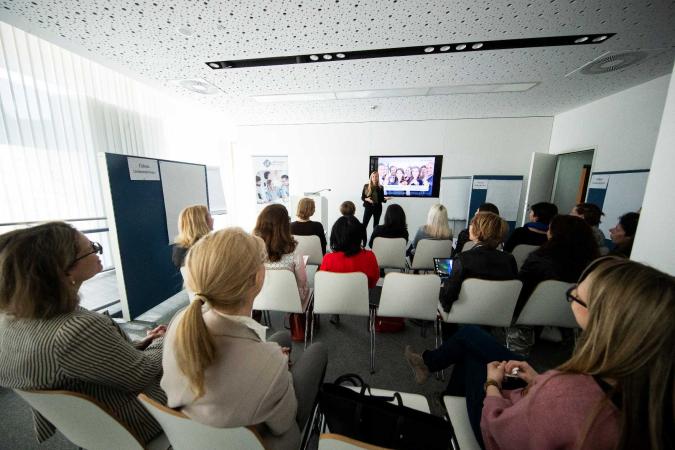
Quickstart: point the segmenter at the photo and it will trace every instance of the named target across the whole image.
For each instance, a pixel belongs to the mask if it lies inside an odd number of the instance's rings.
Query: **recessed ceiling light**
[[[324,54],[323,57],[324,60],[330,60],[332,59],[332,55],[330,54]]]
[[[339,59],[344,59],[346,55],[343,53],[337,53],[336,56]]]
[[[316,55],[310,55],[310,60],[314,61],[318,61],[319,59],[320,58]]]
[[[459,51],[466,49],[467,46],[464,44],[460,44],[456,46],[455,49]]]
[[[440,47],[440,49],[438,49],[442,52],[445,52],[449,50],[451,47],[447,45]]]
[[[184,79],[182,80],[172,80],[171,83],[179,86],[183,88],[200,94],[211,95],[221,92],[217,87],[213,85],[202,79]]]
[[[581,37],[574,40],[574,43],[582,43],[587,41],[588,39],[588,37]]]
[[[434,47],[428,46],[430,47],[427,47],[423,50],[427,53],[430,53],[434,51],[435,49]]]
[[[218,69],[220,68],[220,64],[216,62],[210,62],[212,63],[208,63],[208,64],[211,68]]]
[[[609,37],[605,35],[601,35],[603,36],[599,36],[592,39],[592,42],[601,42],[607,39]]]
[[[179,27],[176,31],[180,34],[186,37],[190,37],[194,35],[195,34],[195,30],[194,30],[188,25],[189,26],[183,26]]]
[[[471,48],[475,50],[479,49],[483,47],[483,43],[476,43],[472,45]]]

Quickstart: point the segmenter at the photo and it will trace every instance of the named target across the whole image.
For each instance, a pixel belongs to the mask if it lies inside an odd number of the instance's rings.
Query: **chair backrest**
[[[319,237],[315,235],[304,236],[296,235],[292,235],[298,244],[295,251],[298,254],[308,256],[307,264],[320,265],[323,259],[321,244]]]
[[[369,302],[367,278],[365,274],[361,272],[345,273],[337,273],[324,271],[320,271],[315,274],[314,301],[314,312],[320,314],[326,313],[331,314],[342,314],[364,316],[369,316]]]
[[[395,273],[390,273],[385,276],[377,314],[382,317],[400,317],[427,320],[434,320],[436,316],[441,280],[436,274],[422,275]]]
[[[374,240],[372,249],[375,255],[380,268],[393,268],[404,269],[406,266],[406,240],[403,238],[389,238],[377,237]]]
[[[139,398],[144,406],[163,428],[174,450],[227,449],[264,449],[261,439],[253,427],[217,428],[202,424],[192,420],[180,412],[168,408],[141,394]]]
[[[261,290],[254,300],[253,309],[260,310],[265,310],[302,313],[303,311],[297,283],[293,271],[282,269],[267,269],[265,275],[265,279]]]
[[[578,327],[570,306],[566,299],[566,291],[574,284],[551,280],[540,282],[528,299],[523,309],[516,320],[516,325],[556,326],[558,327],[573,328]]]
[[[463,252],[470,250],[475,247],[476,243],[475,241],[468,241],[463,245],[462,249],[462,253]]]
[[[434,270],[434,263],[433,258],[450,258],[452,249],[452,240],[444,240],[422,239],[417,243],[411,269],[418,270]]]
[[[516,260],[518,271],[520,269],[525,261],[529,255],[531,253],[540,247],[535,245],[519,244],[513,249],[512,254]]]
[[[332,433],[325,433],[320,435],[318,447],[319,450],[355,450],[359,449],[376,450],[386,450],[385,448],[368,444],[364,442],[349,438],[345,436]]]
[[[454,323],[470,324],[507,327],[511,324],[516,303],[523,283],[518,280],[495,281],[472,278],[463,281],[458,299],[452,305],[447,321]]]
[[[187,270],[185,266],[181,266],[180,268],[180,272],[183,279],[183,284],[186,291],[187,292],[189,301],[191,302],[193,301],[195,296],[193,291],[188,287],[185,281],[186,281]]]
[[[85,395],[69,391],[58,390],[50,391],[28,391],[16,390],[14,391],[50,422],[69,440],[78,447],[93,450],[106,450],[111,448],[129,450],[142,450],[143,446],[133,434],[122,424],[93,399]]]

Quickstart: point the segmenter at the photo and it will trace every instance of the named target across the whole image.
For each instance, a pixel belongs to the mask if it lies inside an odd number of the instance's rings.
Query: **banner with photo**
[[[255,176],[257,209],[259,211],[269,204],[274,203],[282,204],[288,208],[290,207],[290,194],[288,170],[288,156],[253,156],[252,159]]]

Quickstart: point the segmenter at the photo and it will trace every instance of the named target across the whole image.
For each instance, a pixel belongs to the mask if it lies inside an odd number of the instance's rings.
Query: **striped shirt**
[[[92,397],[105,407],[119,420],[130,428],[142,442],[146,443],[161,432],[161,428],[136,397],[141,392],[165,404],[166,396],[159,386],[162,373],[162,338],[156,340],[146,350],[140,350],[110,317],[79,308],[74,311],[48,319],[16,319],[0,313],[0,385],[8,388],[26,390],[66,390],[81,393]],[[37,412],[33,411],[36,435],[39,442],[46,440],[54,433],[54,426]]]

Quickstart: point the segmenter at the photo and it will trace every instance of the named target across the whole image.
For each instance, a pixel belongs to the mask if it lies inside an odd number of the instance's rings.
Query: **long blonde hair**
[[[189,380],[191,389],[199,399],[204,393],[204,371],[215,360],[215,348],[212,338],[206,327],[202,314],[202,302],[221,310],[229,310],[238,308],[245,302],[252,289],[256,284],[256,276],[266,257],[265,246],[261,239],[250,235],[240,228],[228,228],[203,236],[191,249],[186,260],[186,284],[195,294],[195,299],[185,311],[177,325],[175,347],[175,354],[178,366]]]
[[[588,324],[572,358],[557,369],[567,373],[581,373],[611,380],[616,383],[606,399],[590,415],[582,435],[581,448],[604,403],[609,401],[609,396],[619,394],[621,401],[619,424],[620,435],[618,449],[644,448],[653,450],[673,447],[672,422],[675,411],[675,357],[675,328],[672,323],[675,316],[675,278],[652,268],[633,261],[609,257],[593,262],[582,278],[587,274],[591,281],[588,292]]]
[[[449,227],[447,209],[441,203],[432,205],[428,213],[426,225],[424,227],[426,234],[427,234],[436,239],[452,239],[452,231]]]
[[[369,176],[369,178],[366,190],[366,197],[370,197],[372,193],[375,188],[380,186],[379,181],[379,173],[376,171],[372,171]],[[372,177],[373,173],[377,175],[377,182],[375,183],[372,182]]]
[[[182,247],[189,248],[203,236],[209,233],[211,229],[207,221],[209,215],[209,211],[207,207],[203,205],[193,205],[185,208],[180,212],[178,219],[178,227],[179,233],[175,238],[174,242]]]

